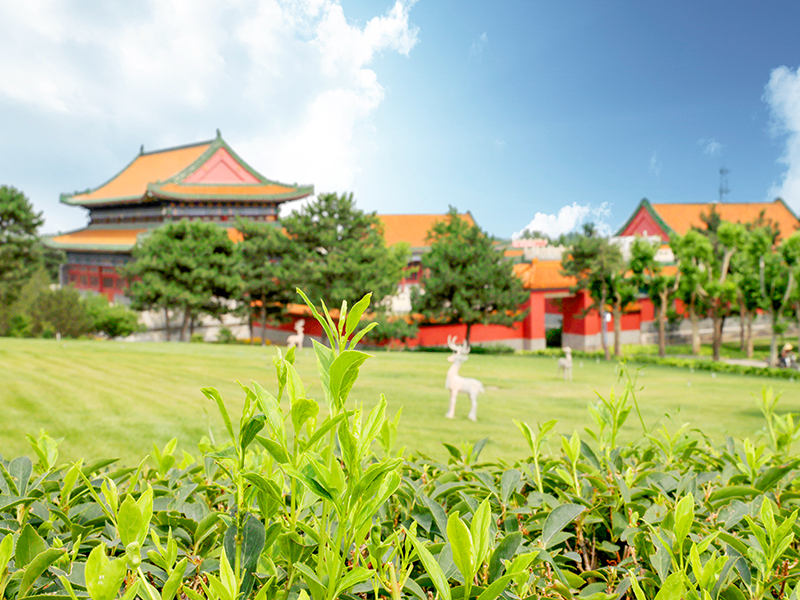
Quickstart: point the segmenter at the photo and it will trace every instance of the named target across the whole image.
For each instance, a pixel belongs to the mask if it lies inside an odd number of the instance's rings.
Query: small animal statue
[[[564,380],[567,381],[567,380],[572,381],[572,373],[573,361],[570,347],[566,346],[564,348],[565,356],[558,359],[558,373],[563,375]]]
[[[448,346],[454,353],[446,359],[453,365],[448,369],[445,388],[450,390],[450,403],[449,410],[445,416],[450,419],[454,419],[457,397],[458,393],[463,393],[469,396],[471,401],[471,409],[467,418],[473,421],[477,421],[477,398],[479,393],[484,392],[483,384],[478,380],[471,378],[464,378],[459,375],[459,367],[468,359],[467,355],[470,350],[468,343],[464,341],[462,345],[457,345],[455,336],[448,336]]]
[[[298,350],[302,350],[303,346],[304,334],[304,326],[305,322],[302,318],[296,322],[294,327],[296,332],[296,334],[288,336],[287,341],[287,350],[293,346]]]

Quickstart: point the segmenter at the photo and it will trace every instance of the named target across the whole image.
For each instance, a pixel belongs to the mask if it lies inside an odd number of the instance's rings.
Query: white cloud
[[[531,222],[522,230],[512,235],[512,239],[517,239],[526,231],[542,233],[551,238],[577,230],[584,223],[593,222],[599,233],[605,236],[610,235],[612,231],[606,220],[612,215],[609,203],[604,203],[595,208],[591,204],[581,205],[575,202],[573,204],[564,206],[555,214],[537,212]]]
[[[289,182],[314,183],[318,191],[351,190],[360,164],[359,154],[371,148],[369,119],[384,99],[385,92],[373,67],[377,54],[393,51],[407,56],[417,42],[418,29],[409,23],[409,12],[415,0],[387,0],[387,11],[359,26],[348,21],[339,0],[239,0],[221,3],[210,0],[149,0],[133,3],[96,4],[75,1],[29,0],[0,4],[0,102],[40,119],[63,121],[92,131],[106,142],[113,138],[135,138],[149,149],[209,139],[218,126],[242,157],[267,176]],[[104,173],[98,181],[86,181],[85,185],[96,185],[113,173]],[[138,143],[123,158],[128,161],[138,147]]]
[[[697,144],[703,148],[703,152],[706,156],[711,157],[716,156],[720,154],[723,147],[721,143],[712,138],[702,138],[697,140]]]
[[[656,151],[650,156],[648,171],[654,174],[658,177],[660,173],[662,166],[662,161],[658,157],[658,152]]]
[[[470,50],[470,56],[480,56],[482,53],[488,42],[488,37],[486,32],[484,32],[474,38]]]
[[[800,209],[800,69],[794,70],[781,66],[772,71],[763,97],[769,106],[772,118],[773,132],[776,136],[784,136],[786,147],[780,161],[786,165],[786,170],[780,183],[772,187],[767,194],[770,199],[780,195],[795,210]]]

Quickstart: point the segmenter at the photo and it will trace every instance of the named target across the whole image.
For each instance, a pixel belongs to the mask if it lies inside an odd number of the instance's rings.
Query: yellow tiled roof
[[[445,219],[447,215],[437,214],[398,214],[394,215],[377,215],[384,227],[384,236],[388,247],[400,242],[407,242],[411,248],[423,248],[428,246],[427,235],[433,225]],[[459,216],[470,226],[476,225],[471,214],[467,212]]]
[[[756,221],[763,211],[763,219],[769,220],[778,225],[782,238],[787,237],[800,226],[800,222],[782,200],[777,200],[769,203],[694,203],[690,204],[680,203],[652,203],[652,206],[664,222],[678,234],[683,235],[693,227],[705,228],[705,224],[700,218],[702,214],[708,215],[713,208],[720,216],[722,220],[737,223],[750,223]]]
[[[152,183],[170,178],[181,172],[199,158],[209,148],[211,141],[201,144],[139,155],[130,165],[109,181],[96,189],[88,193],[78,194],[72,197],[73,203],[105,199],[142,197],[147,190],[148,183]]]
[[[542,261],[535,259],[529,263],[523,263],[514,265],[514,274],[522,280],[523,286],[527,289],[562,289],[569,288],[577,284],[575,277],[568,277],[561,274],[562,267],[560,261]]]

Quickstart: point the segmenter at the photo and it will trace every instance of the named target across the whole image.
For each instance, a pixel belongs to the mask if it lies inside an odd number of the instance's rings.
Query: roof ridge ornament
[[[140,155],[143,155],[144,153],[144,144],[141,144],[140,149]]]
[[[217,139],[221,139],[221,132],[219,128],[217,128],[216,131],[216,135]]]

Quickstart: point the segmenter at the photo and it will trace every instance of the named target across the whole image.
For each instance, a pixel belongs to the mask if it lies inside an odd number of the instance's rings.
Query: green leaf
[[[242,476],[249,481],[261,491],[268,495],[272,501],[278,504],[283,504],[282,492],[276,483],[255,472],[246,472]]]
[[[311,592],[312,598],[317,599],[322,599],[326,598],[325,587],[319,579],[313,570],[303,563],[295,563],[295,568],[300,571]]]
[[[273,458],[281,464],[287,464],[291,462],[289,456],[283,446],[277,442],[259,435],[256,435],[256,439],[267,451]]]
[[[451,600],[451,594],[449,585],[446,577],[441,567],[427,548],[420,542],[409,532],[407,535],[411,541],[425,569],[438,593],[442,600]]]
[[[119,591],[127,572],[126,562],[125,558],[110,560],[105,553],[105,544],[101,543],[92,550],[86,562],[85,571],[86,586],[92,600],[113,600]]]
[[[20,496],[26,496],[29,483],[33,468],[31,460],[26,456],[22,456],[13,459],[9,464],[8,471],[12,478],[16,480]]]
[[[795,468],[800,462],[800,460],[796,460],[786,465],[771,467],[765,471],[757,478],[753,484],[753,487],[763,493],[768,491],[776,484],[787,474]]]
[[[477,569],[476,564],[475,547],[469,530],[459,516],[458,511],[454,511],[448,518],[447,531],[449,542],[451,546],[454,562],[463,576],[465,580],[471,580],[474,576]]]
[[[691,528],[694,518],[694,498],[691,494],[687,494],[676,504],[675,511],[675,524],[674,528],[675,542],[675,552],[680,554],[683,543]]]
[[[10,561],[13,551],[13,538],[11,534],[7,534],[0,542],[0,574],[4,571]]]
[[[354,567],[351,571],[342,577],[336,587],[334,597],[338,597],[343,592],[362,582],[366,581],[372,577],[373,571],[367,569],[362,567]]]
[[[304,447],[304,450],[311,448],[333,428],[337,426],[341,421],[351,415],[352,415],[352,411],[348,412],[344,412],[339,414],[334,417],[326,419],[308,440]]]
[[[117,528],[119,536],[124,547],[134,541],[138,541],[138,535],[141,528],[143,517],[140,509],[132,495],[128,494],[122,503],[119,508],[117,519]]]
[[[28,522],[23,528],[17,542],[15,554],[15,567],[22,568],[26,566],[38,555],[45,551],[47,547],[44,541]]]
[[[164,584],[161,596],[161,600],[173,600],[181,586],[188,562],[188,558],[185,557],[177,563],[172,573]]]
[[[373,293],[369,292],[351,308],[350,312],[347,315],[345,331],[345,338],[349,339],[352,334],[355,330],[364,312],[368,308]]]
[[[235,447],[237,444],[231,420],[220,394],[215,388],[208,387],[206,388],[201,388],[201,392],[210,400],[214,401],[217,405],[223,419],[225,426]]]
[[[489,562],[489,580],[494,581],[499,577],[504,567],[504,561],[508,561],[513,558],[522,541],[522,532],[516,531],[505,536],[500,542],[493,552]]]
[[[332,349],[335,345],[336,338],[333,330],[325,320],[319,313],[314,305],[310,301],[303,291],[299,288],[296,288],[296,291],[302,298],[311,311],[316,320],[320,323],[325,330]]]
[[[673,573],[667,577],[660,589],[656,595],[654,600],[682,600],[685,589],[683,580],[684,574],[682,573]]]
[[[475,561],[475,566],[476,570],[480,568],[486,558],[490,544],[490,540],[492,533],[492,514],[489,502],[487,497],[480,505],[474,514],[470,526],[470,533],[474,545]]]
[[[299,375],[293,365],[288,364],[286,365],[287,371],[287,386],[290,400],[292,405],[298,400],[305,397],[305,389],[299,376]]]
[[[21,581],[18,597],[21,598],[27,596],[35,582],[44,572],[49,567],[66,554],[66,550],[62,548],[61,549],[49,548],[35,557],[26,568]]]
[[[574,504],[562,504],[549,513],[543,525],[541,541],[544,548],[548,548],[554,536],[560,532],[571,522],[586,510],[585,507]]]
[[[263,414],[257,414],[250,418],[243,427],[240,434],[240,443],[243,451],[250,445],[255,438],[256,434],[260,432],[264,428],[266,421],[266,416]]]
[[[357,378],[360,367],[371,355],[355,350],[348,350],[341,353],[332,363],[330,369],[330,388],[333,401],[341,410],[352,386]]]
[[[488,586],[483,591],[478,597],[478,600],[493,600],[499,596],[504,590],[507,585],[512,579],[514,575],[505,575]]]
[[[300,398],[292,404],[291,415],[292,423],[294,428],[295,436],[298,436],[302,427],[308,419],[316,417],[319,412],[319,406],[316,401],[305,398]]]

